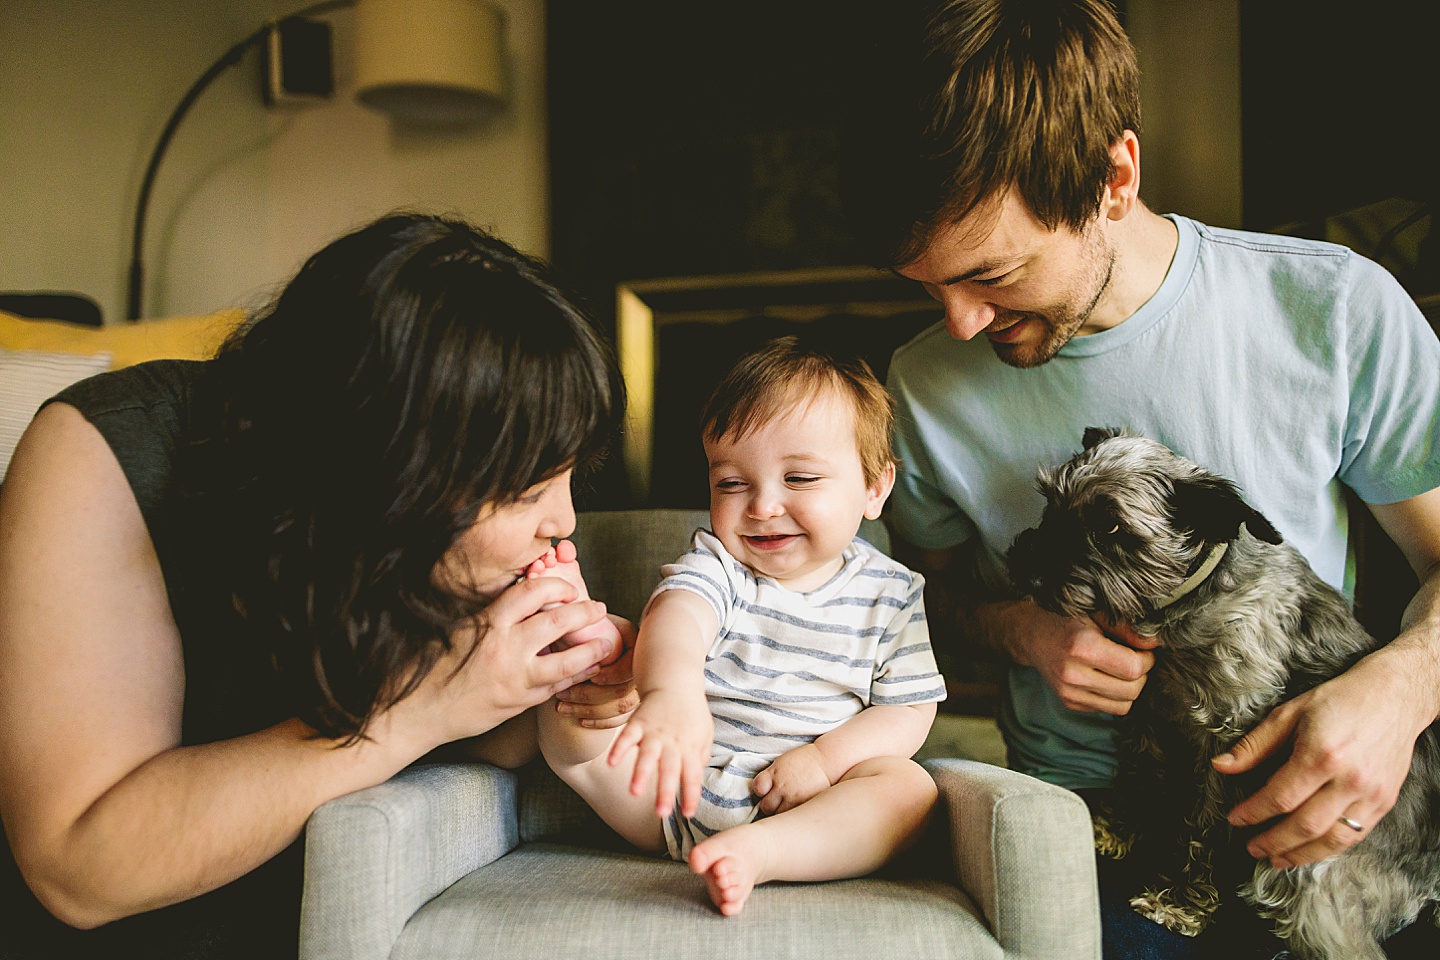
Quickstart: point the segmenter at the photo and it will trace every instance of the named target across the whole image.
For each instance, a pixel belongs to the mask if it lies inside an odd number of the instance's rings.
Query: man
[[[1411,299],[1379,266],[1335,245],[1208,228],[1182,217],[1161,217],[1141,203],[1138,74],[1130,44],[1104,0],[952,0],[936,9],[926,28],[921,62],[927,97],[919,160],[891,183],[891,264],[942,303],[946,320],[895,353],[889,385],[899,404],[897,447],[902,466],[891,508],[899,533],[918,549],[936,587],[948,584],[962,632],[1011,659],[1000,717],[1014,767],[1079,791],[1109,786],[1114,772],[1114,718],[1129,711],[1165,638],[1139,637],[1124,624],[1065,621],[1004,592],[1003,556],[1017,532],[1038,522],[1043,502],[1034,485],[1035,470],[1073,455],[1087,426],[1129,427],[1238,482],[1247,496],[1334,587],[1353,587],[1342,484],[1358,494],[1409,560],[1422,581],[1397,639],[1337,678],[1283,705],[1214,765],[1232,775],[1293,751],[1265,786],[1230,812],[1235,826],[1267,825],[1249,841],[1249,852],[1282,866],[1312,863],[1361,841],[1393,804],[1417,737],[1440,713],[1440,348]],[[1107,955],[1178,957],[1205,946],[1134,918],[1101,866]],[[942,617],[946,597],[926,601]]]

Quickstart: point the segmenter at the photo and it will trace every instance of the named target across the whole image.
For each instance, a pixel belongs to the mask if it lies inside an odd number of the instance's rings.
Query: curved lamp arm
[[[178,103],[161,134],[151,155],[140,190],[133,228],[127,302],[127,319],[133,322],[139,319],[142,307],[144,271],[143,260],[143,240],[149,200],[163,155],[181,121],[195,101],[217,76],[240,61],[250,48],[258,45],[278,21],[271,21],[232,46],[200,76]],[[309,16],[354,5],[357,0],[323,0],[300,10],[284,19]]]

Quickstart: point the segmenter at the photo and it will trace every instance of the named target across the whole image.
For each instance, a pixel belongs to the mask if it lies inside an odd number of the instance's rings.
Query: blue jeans
[[[1180,935],[1134,911],[1128,900],[1143,887],[1119,862],[1097,857],[1100,894],[1103,954],[1104,960],[1197,960],[1222,956],[1229,960],[1268,960],[1284,956],[1284,944],[1269,933],[1238,899],[1228,904],[1227,917],[1217,916],[1215,922],[1201,935],[1192,938]]]

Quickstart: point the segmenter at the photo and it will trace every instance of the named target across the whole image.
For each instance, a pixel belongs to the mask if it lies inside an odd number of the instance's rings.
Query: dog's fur
[[[1229,809],[1263,783],[1276,764],[1249,776],[1226,777],[1209,764],[1281,703],[1344,671],[1379,645],[1357,622],[1343,596],[1319,579],[1265,518],[1243,501],[1235,486],[1145,438],[1092,428],[1086,431],[1082,453],[1038,478],[1048,503],[1039,527],[1020,534],[1008,555],[1013,585],[1047,610],[1078,619],[1099,611],[1160,639],[1155,666],[1122,731],[1120,770],[1110,807],[1096,813],[1097,850],[1104,856],[1142,858],[1155,882],[1131,901],[1137,910],[1181,933],[1197,934],[1236,886],[1297,957],[1384,960],[1379,942],[1407,924],[1440,896],[1440,751],[1435,724],[1418,738],[1408,778],[1394,807],[1358,845],[1320,863],[1281,871],[1250,859],[1225,819]],[[1200,568],[1217,544],[1228,544],[1214,571],[1178,601],[1161,603]]]

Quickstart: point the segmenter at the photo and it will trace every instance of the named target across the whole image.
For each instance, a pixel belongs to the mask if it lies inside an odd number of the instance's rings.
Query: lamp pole
[[[144,276],[143,242],[149,201],[163,156],[181,121],[195,101],[217,76],[238,63],[251,48],[258,45],[279,21],[271,21],[232,46],[199,77],[176,106],[161,134],[151,155],[140,190],[133,227],[127,301],[127,319],[132,322],[141,318]],[[282,19],[310,16],[353,5],[357,0],[323,0]]]

